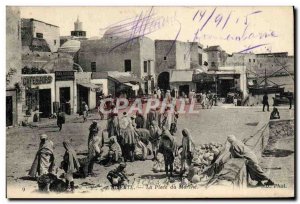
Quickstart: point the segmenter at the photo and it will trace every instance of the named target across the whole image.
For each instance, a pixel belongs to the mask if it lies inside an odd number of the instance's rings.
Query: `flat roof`
[[[32,18],[21,18],[27,20],[40,22],[50,26],[53,26],[58,28],[60,27],[55,25],[48,23]]]

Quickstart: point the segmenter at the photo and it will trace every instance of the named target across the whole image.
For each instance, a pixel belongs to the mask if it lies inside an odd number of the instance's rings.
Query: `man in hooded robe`
[[[231,155],[231,157],[236,158],[244,158],[246,161],[246,165],[247,171],[250,176],[251,179],[257,181],[257,186],[263,186],[262,181],[268,181],[264,184],[267,185],[274,185],[274,182],[269,179],[265,174],[261,167],[260,166],[256,155],[247,147],[241,141],[237,140],[235,136],[233,135],[229,135],[227,139],[227,140],[230,145],[229,151]]]
[[[139,139],[137,139],[137,141],[135,145],[134,153],[134,157],[136,160],[140,160],[143,161],[147,159],[148,154],[148,150],[146,145]]]
[[[35,178],[35,177],[50,173],[53,171],[54,163],[53,144],[53,143],[48,137],[46,134],[42,134],[40,138],[40,142],[39,149],[36,154],[34,161],[29,172],[29,174],[30,176]]]
[[[154,108],[151,108],[147,115],[146,124],[146,129],[150,130],[149,129],[151,125],[153,123],[151,122],[157,119],[157,115],[155,114],[157,114]]]
[[[124,111],[123,116],[120,120],[120,139],[123,151],[123,155],[126,162],[128,160],[132,162],[134,161],[134,149],[136,142],[136,133],[131,123],[131,119],[128,116],[126,112],[125,113]]]
[[[183,129],[182,131],[183,139],[182,137],[182,142],[181,163],[181,169],[182,175],[190,166],[193,158],[193,154],[195,149],[195,145],[191,135],[188,129]]]
[[[136,126],[137,129],[142,128],[144,128],[145,119],[144,116],[140,113],[138,112],[137,111],[135,120]]]
[[[119,135],[119,126],[118,113],[116,108],[113,104],[111,108],[109,115],[108,113],[107,126],[108,136],[110,137],[114,135]]]
[[[68,185],[68,189],[70,189],[73,193],[75,189],[73,178],[73,173],[77,172],[79,170],[80,166],[80,164],[77,158],[77,155],[74,149],[71,145],[70,141],[67,141],[67,140],[63,142],[63,145],[65,149],[65,153],[63,157],[63,161],[61,163],[61,168],[65,171],[66,175],[65,173],[66,184]]]
[[[101,151],[100,150],[103,144],[103,140],[101,138],[98,134],[95,134],[91,140],[90,139],[89,145],[87,161],[87,165],[85,166],[89,169],[87,169],[87,174],[89,174],[84,176],[86,176],[90,175],[93,176],[93,170],[94,164],[98,159],[100,155]]]
[[[110,141],[108,157],[109,161],[107,165],[108,166],[116,162],[120,162],[122,159],[122,150],[120,145],[117,140],[117,137],[116,136],[112,136],[111,138],[110,136]]]
[[[89,132],[88,143],[88,147],[90,142],[90,141],[93,137],[94,135],[98,134],[99,130],[99,128],[97,124],[97,122],[98,121],[94,120],[93,121],[89,128]]]
[[[168,178],[172,177],[173,175],[173,165],[175,157],[177,154],[177,146],[174,138],[170,133],[168,129],[165,128],[167,127],[163,127],[163,130],[161,138],[158,152],[162,153],[164,158],[165,168],[166,174]]]

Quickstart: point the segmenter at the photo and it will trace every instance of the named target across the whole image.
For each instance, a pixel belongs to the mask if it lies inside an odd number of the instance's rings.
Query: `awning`
[[[131,90],[138,91],[139,89],[139,85],[135,85],[130,83],[123,83],[131,87],[133,89]]]
[[[92,83],[78,83],[78,85],[80,85],[86,88],[88,88],[92,90],[93,91],[101,91],[103,87],[101,85],[97,85]]]

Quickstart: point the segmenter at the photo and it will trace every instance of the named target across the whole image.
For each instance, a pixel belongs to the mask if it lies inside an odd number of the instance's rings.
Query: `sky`
[[[228,54],[239,52],[243,53],[250,52],[256,53],[279,52],[287,52],[291,55],[294,55],[294,32],[293,7],[193,7],[188,7],[20,7],[21,14],[21,18],[32,18],[46,22],[60,27],[60,36],[70,35],[70,31],[74,29],[74,23],[78,16],[83,25],[83,30],[87,31],[87,37],[102,37],[105,32],[109,29],[109,34],[129,37],[146,36],[154,40],[158,39],[165,40],[175,40],[194,42],[199,42],[205,47],[215,45],[220,45]]]

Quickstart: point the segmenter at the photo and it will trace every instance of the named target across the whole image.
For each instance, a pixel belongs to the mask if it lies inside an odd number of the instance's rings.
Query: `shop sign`
[[[53,78],[51,77],[53,76],[47,75],[48,76],[42,75],[44,76],[40,76],[36,75],[38,76],[22,76],[22,82],[25,87],[30,87],[28,86],[35,85],[48,84],[52,83]]]
[[[55,74],[55,80],[57,81],[61,81],[74,80],[74,71],[56,71]]]
[[[211,75],[200,73],[202,74],[193,74],[192,79],[193,82],[201,82],[199,83],[208,82],[213,82],[215,81],[215,77]]]

